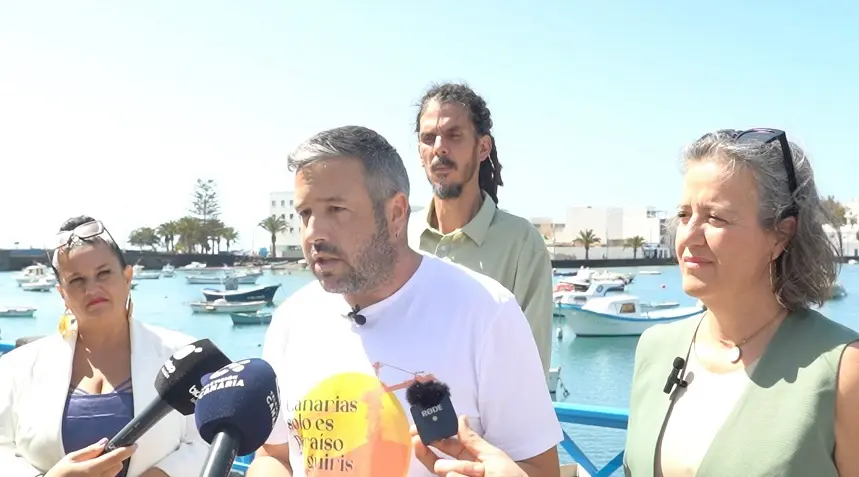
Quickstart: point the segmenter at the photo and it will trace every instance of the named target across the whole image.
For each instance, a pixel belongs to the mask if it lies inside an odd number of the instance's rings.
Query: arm
[[[530,477],[550,477],[559,475],[559,464],[557,445],[563,438],[562,430],[556,416],[534,340],[530,336],[528,325],[517,303],[511,299],[502,304],[483,340],[477,363],[479,394],[478,407],[485,440],[502,451],[519,464]]]
[[[845,347],[839,367],[839,374],[837,384],[835,423],[835,463],[840,476],[854,476],[859,475],[859,455],[856,451],[859,446],[859,403],[859,342],[854,342]]]
[[[17,420],[15,409],[15,399],[16,369],[20,369],[23,364],[16,361],[12,351],[0,359],[0,383],[0,467],[5,475],[35,476],[41,471],[29,464],[26,459],[17,455],[15,439]]]
[[[257,451],[256,455],[249,468],[246,477],[292,477],[292,470],[289,461],[289,446],[287,442],[283,444],[266,444]]]
[[[548,375],[550,364],[552,347],[553,311],[554,304],[552,300],[553,288],[553,274],[548,250],[535,228],[520,251],[512,293],[513,292],[526,317],[529,324],[540,355],[544,376]]]
[[[158,462],[155,466],[144,473],[141,477],[181,477],[199,474],[204,464],[208,454],[209,446],[200,436],[197,430],[194,415],[184,416],[185,422],[185,429],[178,448]]]

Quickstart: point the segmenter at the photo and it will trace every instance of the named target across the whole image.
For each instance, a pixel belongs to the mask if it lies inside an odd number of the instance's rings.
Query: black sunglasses
[[[758,144],[765,145],[773,142],[778,141],[781,147],[783,164],[787,175],[789,191],[791,196],[792,204],[783,214],[782,218],[793,217],[797,216],[799,209],[795,197],[797,189],[797,182],[791,149],[785,132],[777,129],[763,128],[756,128],[738,132],[735,136],[735,142],[743,144]]]

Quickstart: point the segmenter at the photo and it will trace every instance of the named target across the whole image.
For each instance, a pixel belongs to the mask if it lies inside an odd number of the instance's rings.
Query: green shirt
[[[859,333],[834,322],[813,310],[790,313],[769,343],[750,376],[750,382],[711,443],[695,474],[701,477],[741,476],[748,477],[839,477],[834,462],[834,439],[836,383],[842,353],[848,343],[859,339]],[[654,475],[654,465],[661,429],[670,404],[669,395],[662,392],[674,358],[686,356],[698,319],[657,326],[642,334],[636,351],[624,463],[627,477],[649,477]]]
[[[473,219],[463,227],[444,235],[429,224],[435,208],[431,202],[426,213],[419,212],[410,217],[409,240],[411,247],[457,263],[494,279],[513,293],[529,322],[546,374],[550,364],[553,330],[553,274],[548,250],[538,230],[527,220],[498,209],[494,201],[484,193],[482,205]]]

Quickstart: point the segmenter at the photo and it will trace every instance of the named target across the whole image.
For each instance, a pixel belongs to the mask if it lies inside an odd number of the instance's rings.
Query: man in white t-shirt
[[[530,477],[559,475],[557,447],[562,434],[546,384],[538,351],[526,320],[513,295],[494,280],[450,262],[413,251],[407,244],[409,179],[400,156],[384,138],[368,128],[349,126],[321,132],[304,143],[289,157],[289,168],[296,172],[294,206],[302,221],[302,246],[307,262],[317,279],[288,298],[276,312],[264,341],[263,356],[277,371],[282,402],[280,418],[251,467],[248,476],[309,476],[412,477],[434,475],[414,457],[409,429],[412,423],[404,390],[417,379],[432,377],[449,385],[455,411],[468,417],[471,428],[525,469]]]

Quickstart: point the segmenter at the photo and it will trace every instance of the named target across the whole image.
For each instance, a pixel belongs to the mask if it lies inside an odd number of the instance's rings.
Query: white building
[[[848,257],[853,257],[859,259],[859,199],[855,199],[842,203],[846,210],[847,224],[841,228],[841,232],[843,252],[843,256]],[[830,225],[826,224],[824,230],[837,250],[839,244],[837,235],[834,230]]]
[[[286,191],[282,192],[270,192],[270,201],[269,214],[278,216],[285,220],[286,224],[285,230],[276,235],[276,240],[277,256],[282,256],[285,251],[299,251],[301,242],[300,235],[300,227],[301,223],[294,210],[293,191]]]
[[[599,207],[591,206],[575,206],[567,209],[566,221],[561,231],[554,227],[553,247],[556,258],[571,258],[582,259],[586,255],[582,246],[571,246],[583,232],[590,230],[599,240],[599,244],[590,248],[588,256],[593,259],[612,258],[628,258],[648,256],[665,257],[671,256],[671,246],[665,232],[667,213],[647,206]],[[642,237],[645,244],[637,251],[624,247],[627,241],[634,237]]]

